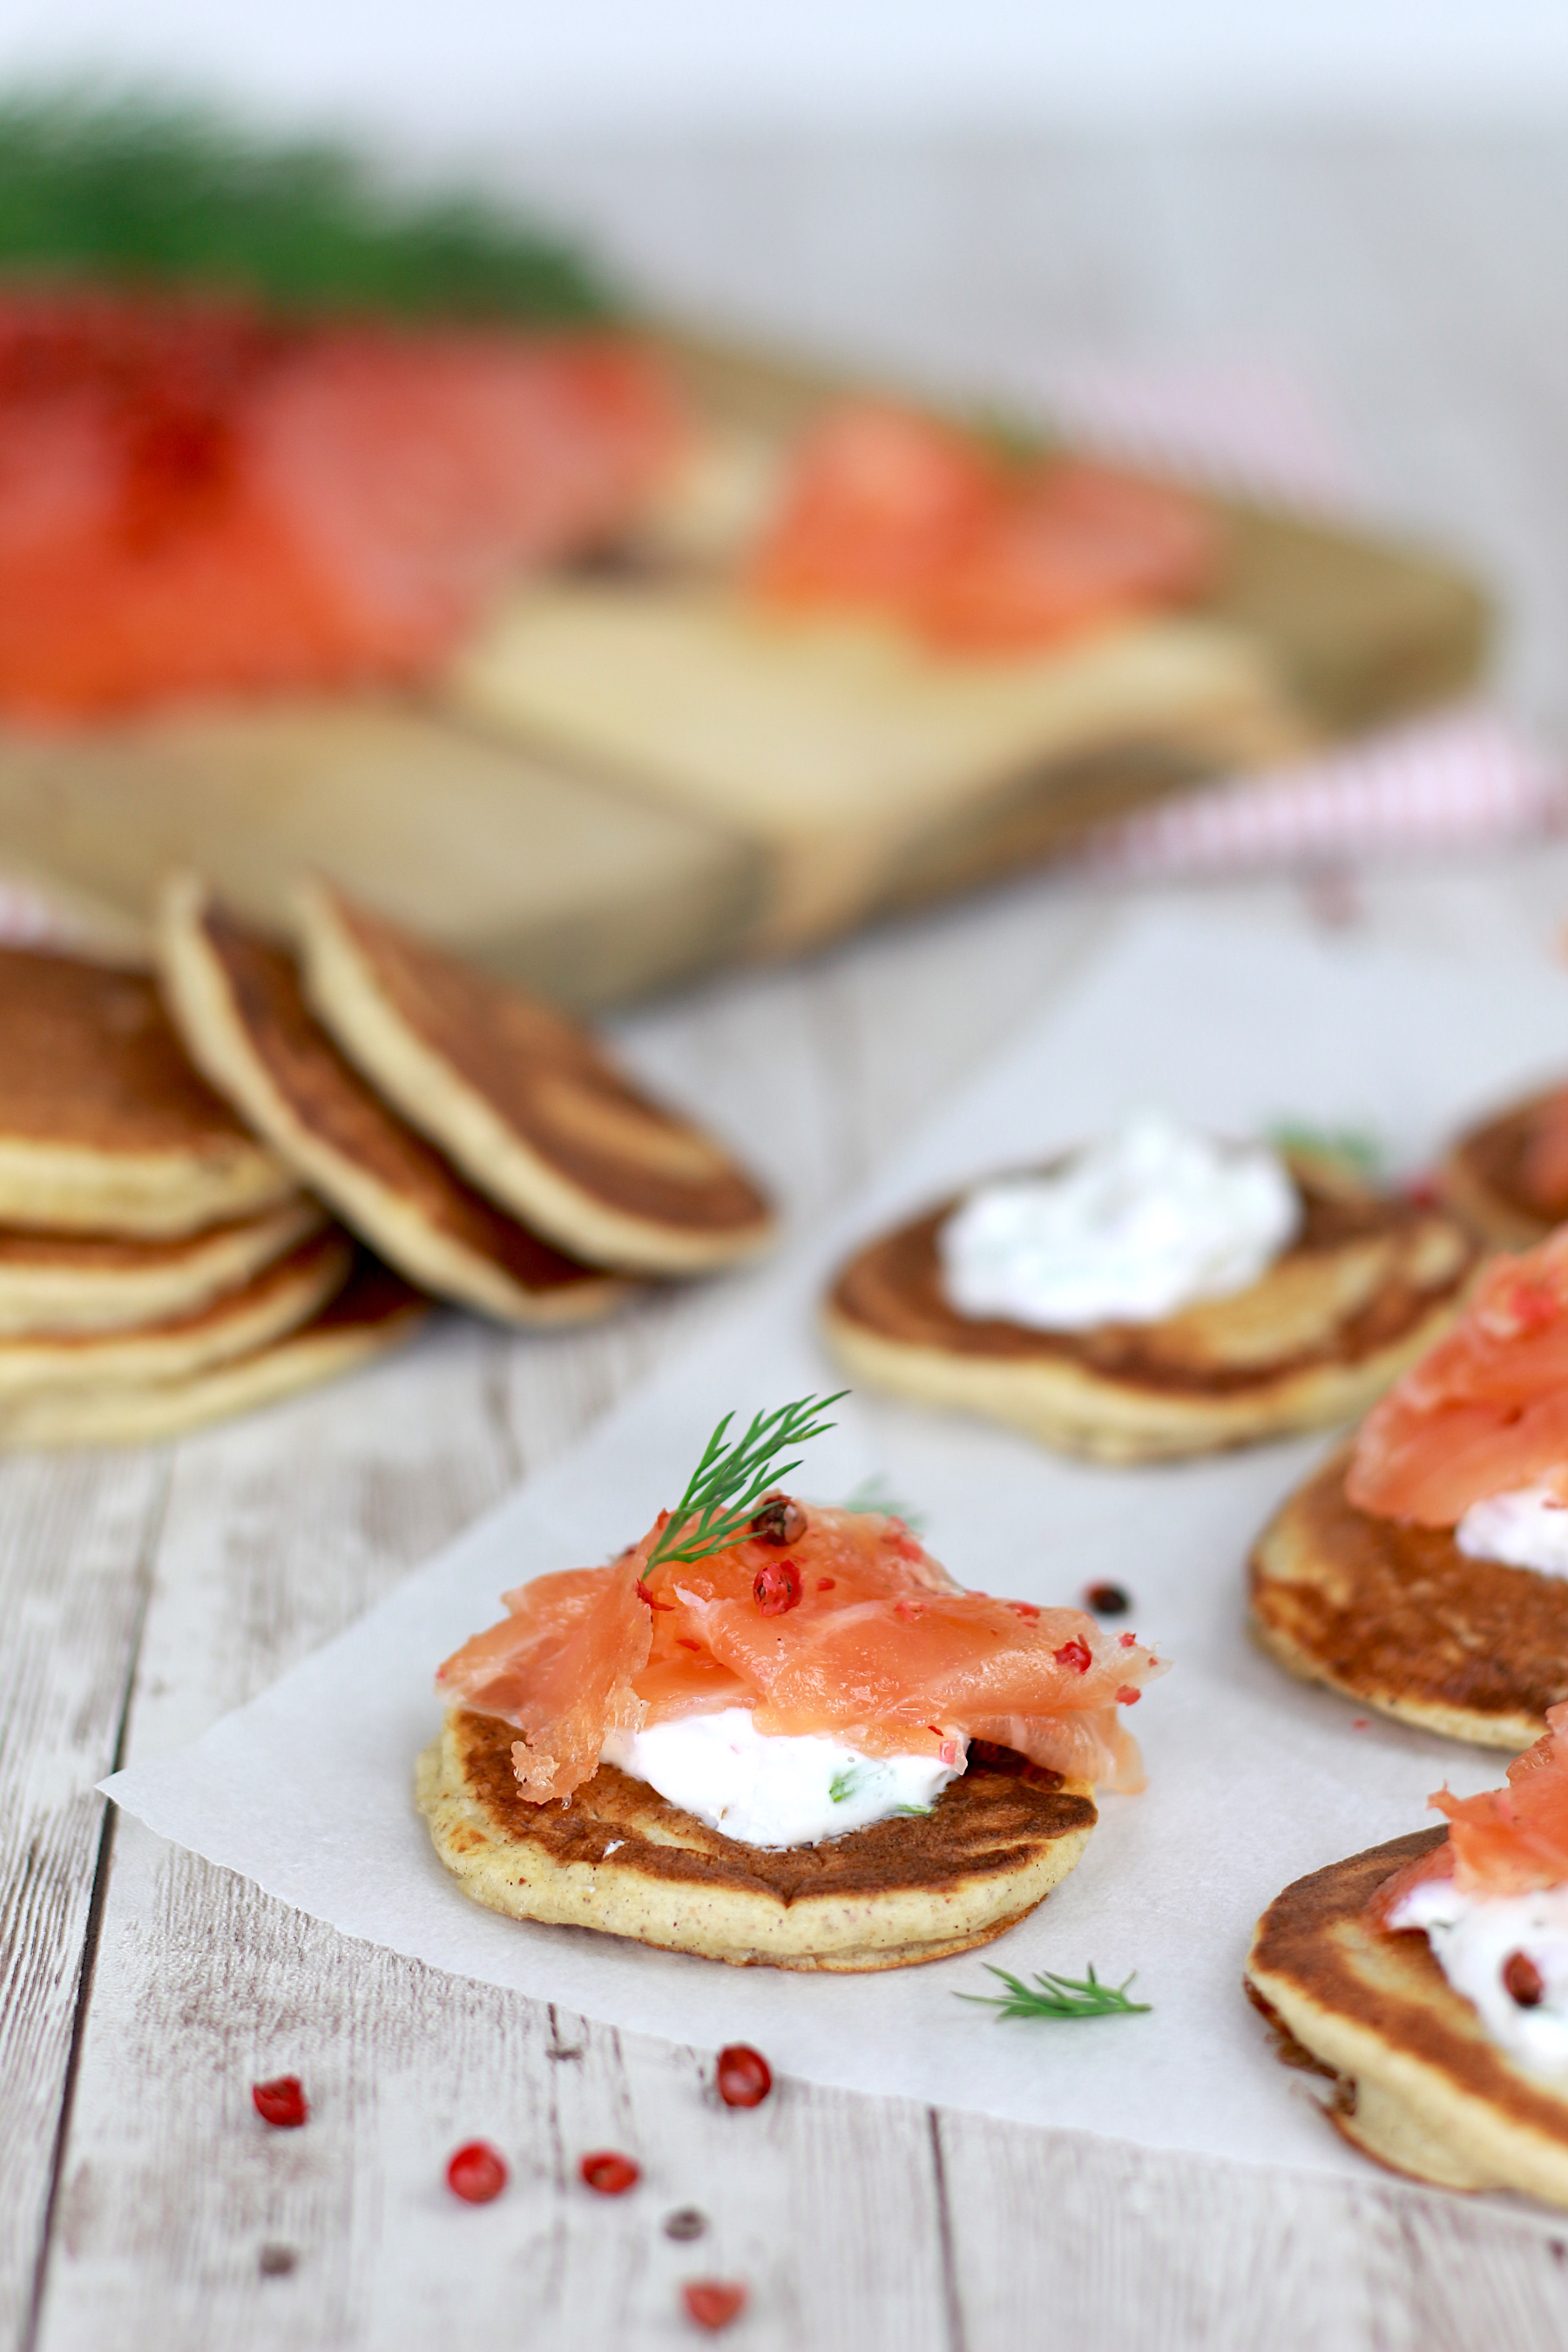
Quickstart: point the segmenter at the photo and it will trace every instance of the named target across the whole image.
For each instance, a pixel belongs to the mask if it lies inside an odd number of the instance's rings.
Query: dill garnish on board
[[[323,142],[265,139],[206,110],[153,96],[65,92],[12,96],[0,103],[0,272],[7,276],[197,289],[249,298],[283,310],[373,312],[565,325],[610,319],[618,307],[590,265],[564,241],[464,192],[407,196],[391,192],[355,154]]]
[[[1002,2017],[1057,2020],[1150,2012],[1152,2005],[1131,2000],[1127,1994],[1131,1975],[1119,1987],[1102,1983],[1091,1964],[1083,1979],[1075,1979],[1048,1970],[1037,1973],[1033,1987],[1005,1970],[986,1963],[989,1971],[1008,1989],[1004,1995],[991,1996],[959,1993],[954,1997],[994,2008]]]
[[[850,1392],[844,1391],[821,1398],[809,1396],[753,1418],[744,1435],[726,1444],[725,1438],[735,1414],[726,1413],[713,1431],[681,1499],[674,1508],[642,1571],[644,1580],[656,1567],[668,1562],[688,1565],[729,1548],[747,1532],[753,1513],[768,1491],[800,1466],[799,1460],[783,1461],[781,1456],[836,1425],[819,1416]]]

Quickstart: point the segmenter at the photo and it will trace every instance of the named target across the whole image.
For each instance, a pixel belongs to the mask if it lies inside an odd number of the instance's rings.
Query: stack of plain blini
[[[420,1301],[378,1269],[357,1267],[351,1240],[193,1070],[148,976],[49,954],[0,953],[0,1436],[12,1444],[61,1445],[148,1439],[289,1392],[390,1344],[419,1312]]]
[[[58,955],[0,950],[0,1441],[15,1446],[131,1443],[165,1437],[294,1392],[391,1348],[410,1333],[437,1297],[516,1326],[574,1325],[610,1312],[640,1278],[703,1273],[760,1250],[773,1235],[766,1201],[719,1146],[639,1092],[574,1023],[319,886],[301,894],[295,951],[253,932],[185,877],[169,885],[159,917],[157,979]]]

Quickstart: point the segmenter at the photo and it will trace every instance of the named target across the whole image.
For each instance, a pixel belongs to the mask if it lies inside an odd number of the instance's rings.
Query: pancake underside
[[[1222,1396],[1139,1388],[1065,1360],[1022,1362],[963,1357],[886,1339],[829,1308],[824,1320],[834,1352],[852,1375],[919,1404],[964,1411],[1018,1429],[1056,1450],[1113,1465],[1173,1459],[1329,1426],[1361,1413],[1423,1352],[1449,1319],[1447,1308],[1434,1310],[1406,1339],[1355,1364],[1321,1364],[1258,1380],[1244,1391]]]
[[[1303,2053],[1337,2080],[1330,2118],[1348,2140],[1394,2171],[1456,2189],[1516,2189],[1558,2206],[1568,2206],[1568,2086],[1529,2073],[1488,2037],[1472,2005],[1448,1986],[1422,1933],[1387,1934],[1363,1916],[1375,1888],[1396,1869],[1439,1843],[1447,1832],[1437,1828],[1394,1841],[1318,1872],[1286,1889],[1259,1921],[1245,1972],[1251,1995],[1289,2039],[1280,2055],[1296,2064]]]
[[[730,1963],[833,1972],[869,1972],[950,1956],[989,1942],[1034,1909],[1079,1860],[1097,1818],[1089,1792],[1051,1773],[973,1768],[942,1794],[930,1815],[897,1818],[816,1846],[763,1850],[725,1838],[614,1767],[605,1766],[565,1803],[531,1804],[519,1792],[510,1754],[516,1734],[506,1723],[458,1711],[419,1760],[416,1791],[440,1859],[475,1901],[518,1918],[580,1926]]]
[[[1182,1457],[1323,1426],[1358,1415],[1427,1347],[1451,1319],[1475,1252],[1456,1222],[1309,1179],[1303,1186],[1310,1234],[1245,1291],[1194,1305],[1152,1326],[1108,1326],[1082,1335],[1053,1335],[960,1316],[944,1298],[936,1244],[946,1205],[867,1246],[841,1271],[824,1307],[825,1331],[837,1356],[857,1378],[924,1405],[965,1411],[1017,1428],[1056,1449],[1113,1464]]]
[[[1301,1679],[1321,1683],[1382,1713],[1450,1738],[1517,1753],[1542,1735],[1546,1708],[1568,1696],[1568,1580],[1459,1554],[1450,1530],[1407,1528],[1356,1511],[1343,1492],[1350,1449],[1342,1448],[1287,1500],[1259,1538],[1249,1564],[1251,1624],[1258,1638],[1277,1662]]]

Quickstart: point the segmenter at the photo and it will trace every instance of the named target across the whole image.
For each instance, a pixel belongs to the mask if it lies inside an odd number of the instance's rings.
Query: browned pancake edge
[[[1276,1659],[1300,1678],[1321,1682],[1381,1712],[1474,1744],[1521,1750],[1542,1734],[1546,1709],[1568,1696],[1568,1580],[1460,1554],[1450,1530],[1407,1527],[1356,1510],[1344,1493],[1350,1448],[1341,1449],[1286,1501],[1259,1538],[1248,1565],[1253,1630]]]
[[[177,1236],[267,1209],[288,1197],[291,1176],[193,1067],[146,974],[56,955],[0,949],[0,1222],[32,1228],[156,1238]]]
[[[159,932],[165,982],[181,1030],[195,1056],[305,1181],[323,1195],[355,1231],[421,1286],[510,1322],[576,1322],[606,1313],[626,1295],[624,1282],[566,1255],[476,1191],[383,1102],[310,1015],[290,956],[209,902],[198,883],[184,878],[166,894]]]
[[[1461,1136],[1438,1171],[1437,1184],[1441,1198],[1492,1246],[1509,1249],[1530,1248],[1568,1215],[1568,1199],[1547,1202],[1537,1198],[1524,1180],[1523,1167],[1543,1108],[1561,1095],[1561,1087],[1538,1092]]]
[[[772,1239],[773,1215],[762,1192],[725,1150],[628,1079],[585,1031],[544,1003],[463,962],[320,883],[299,893],[300,940],[311,1003],[348,1053],[398,1108],[487,1191],[568,1248],[637,1273],[694,1274],[752,1254]]]
[[[736,1964],[856,1973],[939,1958],[989,1941],[1035,1907],[1077,1861],[1098,1817],[1089,1791],[1005,1754],[995,1768],[976,1762],[942,1795],[929,1815],[899,1817],[819,1844],[769,1851],[727,1839],[616,1768],[604,1766],[563,1804],[531,1804],[519,1791],[510,1755],[517,1733],[505,1722],[458,1710],[421,1761],[417,1792],[441,1860],[475,1900],[518,1917],[580,1926]]]
[[[1405,1836],[1310,1874],[1285,1889],[1259,1919],[1247,1964],[1246,1982],[1253,2000],[1289,2039],[1279,2055],[1296,2064],[1303,2052],[1338,2080],[1330,2118],[1352,2142],[1393,2169],[1452,2187],[1516,2189],[1555,2204],[1568,2204],[1568,2084],[1536,2076],[1514,2062],[1487,2035],[1472,2005],[1449,1987],[1422,1933],[1389,1934],[1367,1917],[1367,1905],[1388,1876],[1442,1842],[1447,1831],[1437,1827]]]

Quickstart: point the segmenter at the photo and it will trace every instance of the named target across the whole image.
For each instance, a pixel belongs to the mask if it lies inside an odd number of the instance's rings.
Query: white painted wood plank
[[[1041,2309],[1050,2308],[1053,2337],[1083,2352],[1462,2352],[1506,2344],[1509,2352],[1558,2352],[1568,2328],[1568,2247],[1541,2225],[1385,2181],[1369,2167],[1366,2183],[1258,2170],[1195,2157],[1172,2159],[1118,2142],[1036,2133],[949,2113],[940,2126],[967,2352],[1005,2352],[1032,2340]],[[1048,2046],[1020,2061],[1048,2066]]]
[[[628,2037],[344,1940],[126,1823],[80,2099],[42,2342],[47,2347],[155,2344],[164,2352],[288,2346],[300,2352],[412,2352],[455,2339],[552,2347],[663,2346],[679,2337],[679,2287],[690,2277],[741,2278],[752,2294],[747,2345],[948,2352],[925,2114],[789,2085],[751,2114],[723,2110],[708,2090],[710,2057]],[[512,2178],[492,2207],[465,2208],[441,2177],[452,2148],[479,2136],[504,2152]],[[250,2111],[250,2082],[298,2071],[312,2101],[311,2121],[297,2133],[270,2130]],[[582,2156],[609,2147],[642,2164],[644,2180],[622,2200],[595,2196],[576,2177]],[[677,2243],[661,2228],[671,2210],[693,2204],[709,2220],[700,2239]]]
[[[114,1761],[167,1473],[163,1460],[82,1456],[66,1465],[36,1457],[0,1465],[0,2343],[18,2338],[27,2321],[51,2183],[58,2128],[68,2076],[104,1809],[93,1788]]]

